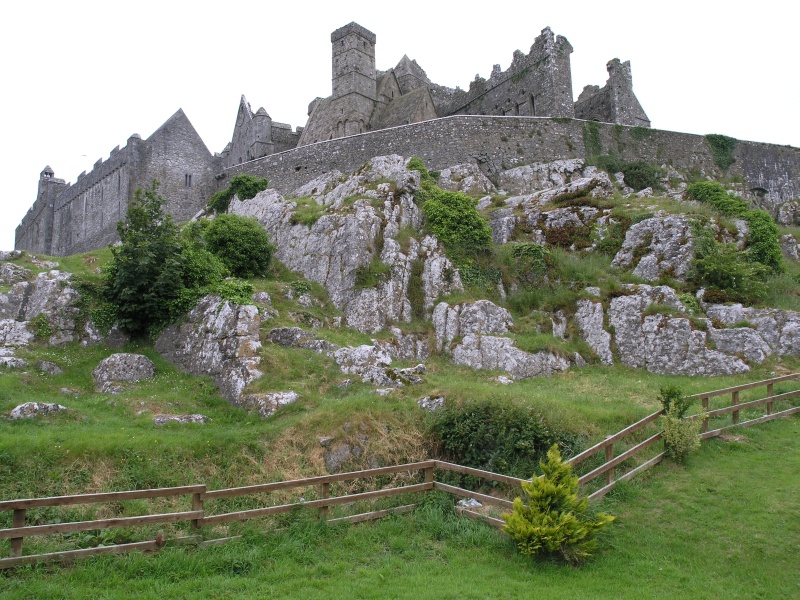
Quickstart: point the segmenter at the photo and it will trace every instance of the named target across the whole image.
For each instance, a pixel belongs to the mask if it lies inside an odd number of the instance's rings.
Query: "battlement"
[[[341,40],[349,35],[354,34],[363,38],[374,45],[376,42],[376,35],[362,26],[354,22],[352,22],[332,32],[331,37],[331,42],[334,43]]]

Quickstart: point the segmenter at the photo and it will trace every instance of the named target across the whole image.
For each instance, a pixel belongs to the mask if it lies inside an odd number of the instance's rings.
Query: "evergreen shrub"
[[[578,477],[572,474],[572,465],[563,461],[557,446],[553,445],[547,453],[547,460],[540,463],[544,476],[522,482],[521,486],[527,498],[526,503],[519,497],[515,498],[512,512],[501,516],[506,523],[504,529],[514,540],[520,553],[524,555],[559,556],[570,563],[577,564],[590,557],[597,549],[596,533],[614,521],[615,517],[602,513],[594,514],[589,509],[587,497],[581,497],[578,493]]]

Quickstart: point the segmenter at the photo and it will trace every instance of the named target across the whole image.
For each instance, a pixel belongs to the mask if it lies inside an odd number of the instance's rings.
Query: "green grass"
[[[800,469],[800,420],[792,418],[736,432],[736,438],[711,441],[690,458],[687,468],[665,463],[607,498],[597,507],[618,516],[616,521],[601,537],[601,548],[596,557],[578,569],[549,560],[533,560],[517,555],[509,538],[487,526],[454,516],[441,496],[428,495],[415,513],[359,526],[328,526],[305,513],[253,523],[242,529],[243,539],[208,549],[168,548],[154,556],[133,555],[87,559],[69,567],[50,566],[26,567],[0,576],[0,591],[7,599],[224,598],[481,598],[533,597],[546,599],[583,598],[639,599],[644,598],[796,598],[798,587],[796,558],[800,549],[800,526],[796,518],[800,505],[796,494]]]

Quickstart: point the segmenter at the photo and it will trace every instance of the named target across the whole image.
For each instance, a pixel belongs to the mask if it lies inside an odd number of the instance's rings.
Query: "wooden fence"
[[[332,523],[355,523],[413,510],[415,503],[343,517],[328,519],[330,507],[412,493],[439,490],[458,496],[473,498],[483,503],[509,510],[514,506],[511,501],[436,481],[435,470],[454,472],[518,488],[524,480],[517,478],[438,460],[419,462],[360,471],[210,491],[203,485],[43,498],[0,501],[0,511],[13,511],[12,527],[0,530],[0,540],[10,539],[10,557],[0,559],[0,569],[40,562],[71,560],[80,557],[137,550],[156,550],[166,543],[161,535],[152,540],[41,554],[23,555],[23,542],[27,537],[100,530],[113,528],[190,522],[190,529],[197,534],[203,526],[223,524],[290,512],[300,507],[317,509],[321,517]],[[800,396],[800,390],[774,395],[774,384],[800,378],[798,373],[758,382],[695,395],[691,399],[700,399],[705,415],[701,437],[707,439],[718,435],[732,427],[753,425],[800,412],[800,405],[774,412],[774,404]],[[578,478],[584,486],[605,473],[605,482],[589,495],[591,499],[602,497],[620,482],[630,479],[661,461],[666,453],[662,450],[616,477],[626,463],[662,439],[661,430],[615,456],[614,446],[655,422],[664,411],[660,410],[629,426],[570,459],[572,466],[599,455],[604,462]],[[40,525],[26,525],[26,512],[31,509],[185,496],[192,509],[175,512]],[[208,513],[208,503],[217,500],[316,486],[320,489],[318,499],[218,514]],[[416,474],[419,483],[331,497],[331,483],[366,479],[400,473]],[[457,508],[460,514],[485,521],[497,527],[503,527],[503,520],[465,508]],[[740,392],[766,386],[767,397],[741,403]],[[741,422],[739,412],[766,405],[766,415]],[[230,537],[202,542],[196,534],[168,541],[172,543],[191,542],[205,545],[226,541]],[[731,395],[731,406],[710,410],[709,399]],[[709,431],[709,420],[732,414],[732,423]]]

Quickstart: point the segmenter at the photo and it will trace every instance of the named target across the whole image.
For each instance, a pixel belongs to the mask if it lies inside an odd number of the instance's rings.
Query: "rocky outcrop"
[[[686,217],[673,215],[646,219],[631,226],[626,235],[621,249],[614,258],[612,266],[626,269],[634,267],[633,274],[649,281],[654,281],[664,276],[668,276],[680,279],[684,278],[689,269],[693,255],[694,245],[690,222]]]
[[[800,312],[772,309],[745,308],[741,304],[725,305],[705,304],[704,309],[708,317],[728,327],[740,324],[745,325],[729,329],[725,329],[714,333],[714,337],[729,339],[735,334],[727,332],[738,332],[736,341],[730,340],[731,348],[737,343],[743,344],[736,351],[756,358],[763,352],[767,355],[790,356],[800,355]],[[761,339],[760,343],[755,336]]]
[[[321,339],[315,339],[312,334],[298,327],[284,327],[282,328],[275,328],[270,331],[268,335],[269,340],[274,343],[286,347],[294,347],[312,350],[319,354],[329,353],[337,350],[340,346]]]
[[[515,379],[523,379],[540,376],[549,376],[555,373],[564,371],[569,368],[569,362],[561,356],[548,352],[527,353],[513,346],[515,341],[509,338],[484,335],[466,335],[461,343],[456,345],[452,353],[454,363],[476,369],[501,370],[506,372]]]
[[[11,320],[21,322],[30,321],[41,314],[45,316],[50,333],[48,341],[49,345],[59,345],[75,341],[86,343],[95,343],[100,341],[101,337],[89,322],[82,328],[78,303],[80,293],[69,285],[71,274],[55,270],[38,274],[34,281],[22,281],[14,284],[11,290],[6,294],[0,294],[0,320]],[[29,341],[15,345],[25,345]]]
[[[14,408],[9,415],[10,419],[15,420],[33,418],[55,414],[68,410],[65,406],[53,403],[49,403],[27,402]]]
[[[535,163],[503,171],[500,175],[500,186],[505,192],[516,195],[529,194],[541,190],[562,187],[569,183],[573,177],[581,177],[585,161],[581,159],[567,159],[544,163]]]
[[[0,267],[0,282],[8,284],[12,284],[28,280],[32,277],[32,273],[30,270],[13,263],[3,263]]]
[[[472,195],[496,193],[495,187],[475,163],[467,163],[454,166],[441,170],[438,178],[436,184],[442,189],[450,191],[457,191]]]
[[[261,346],[259,338],[260,314],[254,305],[237,305],[213,295],[204,297],[187,316],[184,322],[174,324],[163,330],[154,347],[167,360],[185,371],[195,375],[208,375],[213,378],[223,397],[234,404],[238,401],[245,386],[263,374],[258,369],[260,362],[258,352]]]
[[[310,202],[325,208],[318,218],[303,219],[304,204],[282,198],[275,190],[268,190],[247,201],[231,203],[230,212],[256,218],[268,231],[276,248],[276,257],[288,267],[325,287],[333,304],[345,313],[345,324],[362,332],[376,332],[393,323],[409,321],[412,315],[409,286],[422,287],[422,309],[429,311],[438,295],[461,289],[461,282],[456,269],[445,255],[434,237],[406,237],[398,242],[400,231],[421,230],[422,214],[412,197],[420,182],[420,173],[406,168],[407,160],[399,156],[375,157],[350,177],[320,179],[296,192],[310,195]],[[359,274],[372,268],[376,260],[388,267],[388,272],[375,287],[361,289],[356,282]]]
[[[150,359],[143,355],[128,353],[117,353],[106,358],[94,369],[92,373],[96,388],[99,392],[118,392],[117,384],[124,383],[133,383],[152,379],[156,373],[155,365]]]
[[[749,366],[737,356],[709,348],[709,334],[701,329],[695,329],[690,319],[680,314],[687,312],[674,290],[666,286],[626,285],[627,294],[611,299],[607,314],[609,327],[614,332],[613,336],[620,362],[628,367],[643,368],[653,373],[681,375],[719,375],[749,372]],[[589,343],[605,364],[611,364],[613,360],[602,324],[601,304],[586,300],[579,303],[578,311],[581,317],[577,323],[580,336]],[[655,304],[672,313],[667,315],[660,312],[646,315],[646,309]]]
[[[476,335],[494,335],[507,333],[513,326],[513,320],[509,311],[487,300],[480,300],[472,303],[451,306],[444,302],[438,304],[434,310],[432,318],[438,350],[446,349],[452,341],[459,336]]]
[[[390,331],[393,337],[387,340],[372,340],[375,347],[379,350],[389,355],[392,359],[403,360],[418,360],[422,361],[427,360],[430,356],[430,349],[428,339],[412,333],[407,334],[398,328],[391,328]]]
[[[578,301],[575,316],[575,322],[580,336],[592,349],[598,356],[604,365],[613,365],[613,355],[611,349],[611,336],[604,328],[604,321],[605,315],[602,303],[583,299]]]

